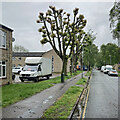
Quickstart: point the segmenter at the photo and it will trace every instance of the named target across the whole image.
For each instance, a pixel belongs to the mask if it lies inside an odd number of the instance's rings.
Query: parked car
[[[108,74],[108,73],[113,67],[110,65],[106,65],[104,70],[102,71],[106,74]]]
[[[80,70],[80,65],[77,65],[77,70]]]
[[[110,76],[114,75],[112,76],[118,76],[118,72],[116,70],[112,69],[108,72],[109,77]]]
[[[103,72],[105,68],[105,66],[102,66],[101,68],[101,72]]]
[[[18,73],[19,74],[22,70],[23,67],[19,66],[15,67],[12,69],[13,74],[14,73],[17,74]]]

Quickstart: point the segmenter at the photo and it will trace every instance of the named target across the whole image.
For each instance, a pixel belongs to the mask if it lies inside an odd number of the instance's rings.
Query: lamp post
[[[82,48],[82,52],[80,53],[82,53],[81,57],[82,59],[81,63],[82,73],[82,79],[83,77],[83,45]]]
[[[111,64],[111,55],[109,55],[110,57],[110,66]]]

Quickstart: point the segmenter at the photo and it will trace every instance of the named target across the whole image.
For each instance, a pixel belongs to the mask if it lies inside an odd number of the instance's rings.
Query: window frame
[[[0,61],[1,70],[1,74],[0,78],[6,78],[6,62],[4,61]],[[5,76],[3,76],[3,67],[5,67]],[[5,62],[5,64],[2,63]]]
[[[1,43],[0,48],[2,48],[6,49],[6,47],[7,35],[5,34],[8,34],[4,31],[0,29],[0,33]]]

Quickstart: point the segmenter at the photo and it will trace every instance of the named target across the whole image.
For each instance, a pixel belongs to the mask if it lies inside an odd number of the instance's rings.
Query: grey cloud
[[[90,29],[97,33],[97,39],[95,40],[95,44],[99,46],[104,43],[105,44],[109,42],[113,42],[117,43],[117,41],[113,41],[112,36],[110,32],[109,25],[109,11],[113,4],[113,3],[106,2],[108,3],[103,2],[105,3],[90,2],[92,3],[82,2],[77,3],[71,2],[72,3],[67,2],[63,3],[65,2],[57,3],[59,2],[54,3],[50,2],[51,3],[43,2],[31,2],[33,3],[28,2],[24,2],[18,3],[20,2],[14,3],[16,2],[13,2],[9,3],[2,3],[2,23],[14,29],[14,36],[16,40],[15,43],[16,44],[22,45],[27,48],[31,51],[45,51],[52,48],[51,47],[49,44],[43,46],[40,44],[41,36],[38,32],[40,25],[36,23],[37,18],[40,11],[45,12],[46,12],[49,6],[49,5],[53,5],[57,7],[58,8],[62,8],[67,12],[72,14],[73,9],[76,7],[78,7],[80,12],[79,13],[84,15],[88,22],[86,23],[88,23],[85,29],[87,31]]]

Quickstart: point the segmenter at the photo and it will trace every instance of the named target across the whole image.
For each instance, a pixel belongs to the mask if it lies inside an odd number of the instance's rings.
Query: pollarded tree
[[[78,34],[77,39],[75,42],[75,47],[74,51],[72,55],[73,56],[71,60],[72,62],[70,63],[74,63],[74,68],[75,68],[74,70],[73,68],[73,73],[75,69],[76,71],[76,69],[78,62],[79,59],[81,55],[82,49],[86,47],[91,44],[91,40],[89,36],[90,35],[87,35],[82,29],[81,32]],[[81,60],[82,60],[82,59],[81,58]]]
[[[110,11],[109,18],[110,22],[110,26],[113,36],[114,40],[115,39],[117,38],[118,40],[118,44],[120,48],[120,2],[115,2],[114,5]]]
[[[71,23],[70,18],[70,14],[62,11],[64,10],[62,9],[56,10],[56,8],[52,6],[49,6],[49,8],[47,12],[45,14],[41,12],[39,14],[39,18],[36,22],[42,24],[41,29],[40,27],[39,32],[42,32],[42,36],[43,38],[40,42],[43,44],[49,43],[52,47],[56,53],[61,59],[63,63],[62,70],[62,71],[61,75],[66,72],[66,67],[67,61],[69,57],[72,52],[71,53],[70,51],[68,56],[67,51],[71,46],[71,50],[74,44],[74,34],[75,34],[85,27],[86,23],[86,19],[85,21],[83,16],[82,18],[81,15],[77,16],[79,8],[75,8],[73,11],[73,20]],[[62,80],[61,78],[61,82],[64,82]],[[74,28],[78,28],[77,30]]]

